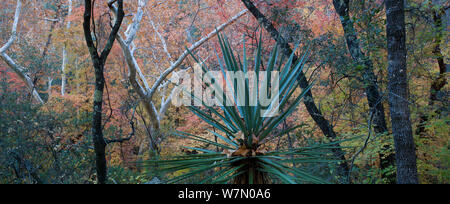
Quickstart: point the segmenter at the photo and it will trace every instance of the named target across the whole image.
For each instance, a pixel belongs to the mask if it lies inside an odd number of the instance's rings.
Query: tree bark
[[[46,43],[44,47],[44,49],[42,54],[42,58],[44,61],[48,53],[48,50],[50,46],[52,39],[53,34],[53,30],[54,30],[56,26],[59,21],[59,19],[61,12],[61,4],[58,0],[57,4],[57,8],[56,13],[54,19],[56,19],[56,20],[51,22],[50,28]]]
[[[248,12],[247,10],[243,10],[223,24],[218,27],[207,35],[189,47],[189,51],[184,51],[182,55],[180,55],[176,61],[172,61],[170,54],[167,49],[165,41],[160,34],[158,34],[164,46],[164,50],[168,56],[170,64],[170,67],[166,69],[152,86],[151,89],[147,81],[146,77],[142,74],[142,70],[138,64],[134,54],[135,47],[133,41],[137,36],[143,16],[144,8],[147,3],[147,0],[138,0],[138,8],[132,22],[128,27],[125,33],[125,40],[121,35],[117,35],[117,40],[122,49],[126,61],[128,66],[128,78],[133,88],[139,96],[142,99],[145,111],[148,113],[151,125],[151,131],[149,131],[149,140],[151,143],[152,150],[160,150],[154,139],[159,137],[161,133],[160,126],[161,121],[164,117],[166,112],[169,107],[172,100],[173,92],[164,100],[161,100],[161,105],[159,111],[156,108],[152,98],[154,94],[159,87],[164,86],[163,81],[173,72],[178,68],[189,55],[189,53],[195,50],[212,38],[218,33],[234,23],[238,19]],[[116,12],[117,8],[111,6],[111,11]],[[139,82],[138,75],[144,85],[142,86]],[[152,24],[154,23],[150,20]],[[157,33],[159,32],[155,29]]]
[[[410,117],[410,113],[408,101],[408,84],[407,79],[406,52],[406,34],[405,25],[404,0],[386,0],[385,4],[386,8],[386,31],[388,54],[388,71],[389,83],[388,83],[390,112],[396,153],[397,175],[397,182],[400,184],[418,184],[415,146],[413,138]]]
[[[63,50],[63,55],[61,71],[61,95],[63,96],[65,95],[66,77],[66,68],[68,61],[67,47],[68,46],[64,45]],[[70,16],[72,12],[72,0],[68,0],[69,6],[67,18],[67,24],[66,29],[69,30],[71,25]]]
[[[259,10],[250,0],[242,0],[242,1],[248,9],[271,36],[275,40],[277,41],[285,55],[290,56],[293,52],[290,46],[286,40],[280,35],[278,31],[270,21]],[[324,117],[321,112],[317,107],[314,102],[314,98],[311,91],[309,91],[305,94],[305,98],[303,101],[306,107],[308,112],[313,119],[326,137],[333,139],[337,138],[337,136],[329,122]],[[342,160],[338,168],[338,172],[342,177],[345,183],[351,182],[348,180],[349,176],[349,166],[347,162],[345,156],[345,152],[341,148],[339,144],[335,144],[336,148],[332,149],[334,156],[339,159]],[[302,89],[305,89],[310,85],[304,73],[302,72],[299,76],[298,80]],[[294,67],[299,58],[295,55],[294,55]]]
[[[333,0],[333,4],[336,11],[340,18],[343,29],[348,49],[352,58],[360,65],[364,68],[363,78],[364,86],[370,110],[373,114],[373,126],[376,134],[382,134],[388,131],[385,116],[383,104],[382,105],[383,98],[380,93],[377,83],[377,78],[373,70],[373,62],[362,52],[358,38],[358,35],[353,22],[350,17],[349,12],[349,0]],[[395,164],[395,155],[393,154],[384,155],[383,153],[379,153],[380,161],[380,169],[385,170]],[[387,170],[382,172],[382,178],[387,179],[387,183],[395,183],[395,174],[388,174]],[[382,151],[387,151],[390,149],[390,145],[386,145],[382,147]]]
[[[105,184],[107,179],[107,169],[105,148],[107,144],[103,136],[102,116],[103,94],[105,85],[104,68],[106,60],[111,50],[121,25],[124,17],[123,0],[118,0],[117,18],[109,37],[108,41],[100,55],[99,54],[93,40],[91,33],[91,18],[94,18],[92,4],[91,0],[85,0],[85,7],[83,28],[87,45],[90,53],[94,68],[95,78],[95,86],[93,106],[93,122],[92,127],[93,140],[96,157],[96,162],[97,180],[99,184]]]
[[[43,100],[40,96],[36,89],[36,85],[28,74],[24,71],[27,69],[17,64],[6,52],[16,39],[17,35],[17,28],[21,11],[22,2],[21,0],[17,0],[17,4],[14,17],[14,21],[11,32],[11,36],[7,42],[4,46],[0,48],[0,58],[2,58],[5,62],[19,77],[26,85],[35,99],[35,100],[41,104],[45,104]]]
[[[431,84],[428,105],[434,110],[433,106],[439,101],[438,94],[447,83],[446,73],[449,69],[449,65],[445,62],[444,57],[441,50],[441,46],[442,40],[444,36],[445,28],[443,25],[443,20],[442,15],[446,16],[444,7],[440,7],[439,9],[433,9],[433,24],[434,28],[437,32],[434,39],[434,45],[433,54],[436,59],[439,69],[439,74],[437,78],[433,80]],[[425,127],[430,118],[429,114],[421,113],[420,120],[416,130],[416,134],[422,137],[426,136],[425,135]],[[438,109],[433,112],[439,115],[440,113],[440,109]],[[432,7],[433,8],[433,5],[429,5]]]

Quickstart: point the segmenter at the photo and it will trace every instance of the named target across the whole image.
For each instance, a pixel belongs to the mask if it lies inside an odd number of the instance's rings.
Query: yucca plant
[[[210,149],[195,147],[182,147],[200,152],[202,154],[196,154],[176,156],[160,160],[152,160],[147,163],[164,173],[186,172],[168,179],[167,183],[173,183],[182,182],[195,176],[210,172],[199,181],[199,183],[264,184],[275,182],[292,184],[299,183],[325,183],[327,182],[302,170],[300,166],[305,163],[324,162],[333,162],[328,150],[334,147],[336,143],[320,144],[306,147],[277,151],[271,151],[264,147],[267,142],[274,138],[281,137],[300,126],[294,127],[281,132],[276,129],[297,107],[306,93],[312,87],[299,91],[299,84],[297,79],[303,70],[310,51],[306,49],[301,59],[293,65],[294,53],[290,56],[281,56],[275,45],[265,67],[262,61],[262,42],[259,41],[256,52],[253,71],[257,74],[257,80],[264,66],[266,73],[263,80],[254,82],[256,87],[264,86],[268,87],[275,86],[271,82],[271,71],[278,71],[280,80],[278,92],[270,92],[269,95],[274,95],[270,104],[261,105],[258,101],[257,105],[250,106],[249,97],[252,93],[250,89],[251,85],[249,80],[245,80],[245,103],[229,105],[224,103],[217,107],[204,106],[206,111],[194,106],[188,108],[217,131],[207,130],[220,140],[219,142],[185,132],[175,131],[174,135],[207,144],[215,147]],[[242,60],[234,54],[228,40],[224,36],[218,35],[223,56],[222,59],[216,54],[223,75],[226,71],[247,73],[250,69],[247,60],[245,42]],[[263,114],[265,109],[273,109],[276,105],[280,113],[275,116],[267,117],[267,113]],[[238,101],[239,97],[236,90],[231,96],[225,94],[221,95],[223,102],[232,97]],[[226,81],[226,87],[235,90],[239,89],[236,81]],[[209,70],[207,64],[201,63],[205,73]],[[190,53],[196,62],[200,63],[196,56]],[[213,84],[205,84],[209,87]],[[199,99],[194,96],[195,101]]]

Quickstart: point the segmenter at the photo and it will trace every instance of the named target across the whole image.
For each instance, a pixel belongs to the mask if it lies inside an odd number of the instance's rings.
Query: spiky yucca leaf
[[[303,98],[305,94],[311,87],[302,90],[301,94],[295,94],[299,88],[299,77],[305,66],[310,50],[306,50],[299,61],[294,62],[294,53],[284,62],[285,55],[279,61],[279,53],[275,45],[270,58],[264,67],[267,74],[265,81],[252,82],[255,87],[270,86],[271,77],[269,71],[279,71],[280,76],[278,93],[269,93],[276,96],[273,100],[279,100],[278,104],[273,101],[266,107],[264,107],[258,102],[256,106],[250,106],[248,99],[250,92],[250,81],[245,79],[245,105],[235,103],[231,106],[221,103],[218,110],[214,107],[205,106],[206,111],[192,105],[189,109],[203,120],[218,130],[219,132],[209,131],[221,141],[212,141],[205,138],[184,132],[176,131],[172,135],[207,144],[216,148],[207,149],[196,147],[183,147],[203,153],[183,156],[177,156],[166,159],[148,161],[148,166],[156,166],[161,173],[173,173],[188,169],[187,173],[170,178],[166,183],[174,183],[183,181],[197,175],[209,172],[199,183],[227,183],[248,184],[257,183],[261,184],[273,182],[275,180],[285,183],[325,183],[327,182],[298,168],[301,164],[319,162],[332,162],[336,161],[330,155],[328,150],[335,147],[336,143],[322,144],[308,147],[269,152],[262,148],[264,144],[271,137],[281,137],[287,133],[300,127],[300,125],[277,134],[273,134],[279,124],[287,118],[296,108]],[[227,38],[222,36],[218,35],[223,57],[219,58],[216,52],[219,66],[224,76],[226,71],[243,71],[246,75],[250,70],[246,54],[246,46],[244,46],[244,52],[242,61],[234,54]],[[257,48],[253,69],[256,73],[258,80],[263,66],[262,47],[262,42],[260,41]],[[268,114],[259,114],[264,108],[278,106],[280,114],[274,117],[264,117]],[[238,90],[237,82],[225,79],[226,87]],[[237,95],[235,91],[231,96],[224,93],[221,101],[226,101],[232,97],[236,103]],[[206,64],[202,63],[191,53],[194,60],[200,64],[205,73],[209,70]],[[194,100],[202,101],[191,94]],[[222,88],[215,84],[216,90]]]

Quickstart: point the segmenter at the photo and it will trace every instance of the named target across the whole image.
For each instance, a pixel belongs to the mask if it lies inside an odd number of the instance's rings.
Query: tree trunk
[[[430,94],[428,104],[432,110],[434,110],[433,106],[439,101],[438,95],[441,91],[443,87],[447,84],[446,74],[449,69],[449,65],[445,63],[445,62],[440,45],[444,36],[445,28],[443,25],[443,20],[442,16],[445,15],[445,9],[442,7],[438,9],[433,9],[433,25],[436,32],[434,40],[434,47],[433,54],[437,62],[439,69],[439,76],[431,82]],[[421,113],[420,119],[418,126],[416,130],[416,134],[422,137],[426,136],[425,135],[425,127],[430,118],[429,114]],[[433,111],[439,115],[440,113],[440,109]]]
[[[107,58],[110,52],[121,25],[124,17],[123,4],[123,0],[118,0],[118,5],[117,18],[113,28],[108,39],[108,41],[100,56],[93,41],[91,33],[91,18],[95,18],[92,12],[92,4],[91,0],[85,0],[85,8],[83,28],[88,49],[90,53],[94,68],[95,78],[95,86],[93,106],[93,118],[92,129],[94,148],[96,159],[97,180],[99,184],[105,184],[107,179],[107,169],[105,148],[107,144],[103,136],[102,116],[103,94],[105,85],[104,70],[104,66]]]
[[[55,17],[54,16],[55,21],[52,21],[51,24],[49,32],[46,43],[44,47],[44,49],[42,55],[42,59],[45,60],[47,56],[48,52],[48,50],[50,46],[52,40],[53,32],[56,26],[59,21],[59,17],[61,13],[61,6],[62,6],[60,2],[58,0],[57,4],[57,8],[56,12]]]
[[[365,83],[364,85],[370,110],[373,114],[373,125],[375,133],[382,134],[388,131],[385,117],[384,108],[382,102],[383,100],[379,92],[379,89],[377,83],[377,78],[373,70],[373,63],[362,51],[359,44],[357,32],[354,27],[354,24],[349,15],[349,0],[333,0],[333,4],[336,11],[340,17],[341,23],[343,27],[345,37],[348,49],[353,59],[364,68],[363,78]],[[394,165],[395,161],[394,154],[383,155],[385,154],[380,153],[380,166],[382,170],[384,170]],[[395,174],[387,174],[387,171],[383,171],[382,177],[386,179],[388,183],[395,183]],[[389,144],[382,147],[383,152],[391,149]]]
[[[406,51],[406,34],[405,25],[404,0],[387,0],[385,4],[386,6],[386,24],[388,56],[388,73],[389,81],[388,85],[390,112],[396,153],[397,175],[397,182],[400,184],[418,184],[415,148],[410,119],[410,113],[408,101],[408,84],[407,80]]]
[[[27,69],[17,64],[6,52],[14,42],[16,40],[17,36],[17,29],[22,6],[22,4],[21,0],[17,0],[17,4],[14,17],[14,21],[11,32],[11,35],[8,41],[0,49],[0,58],[2,58],[5,62],[19,77],[25,84],[28,88],[38,103],[39,102],[40,104],[44,104],[44,102],[36,89],[36,85],[31,78],[26,72]]]
[[[61,95],[63,96],[65,95],[66,77],[66,67],[68,62],[67,46],[65,45],[64,44],[62,56],[63,55],[61,71]],[[66,16],[68,23],[67,21],[67,25],[66,29],[69,30],[71,25],[70,16],[72,12],[72,0],[69,0],[69,5],[67,17]]]
[[[281,36],[278,31],[274,26],[256,7],[250,0],[241,0],[247,8],[262,25],[271,35],[274,40],[276,40],[281,47],[285,55],[290,56],[293,52],[289,44]],[[306,107],[308,112],[313,119],[319,127],[325,136],[334,140],[337,136],[329,122],[325,119],[321,112],[315,104],[313,96],[311,91],[309,91],[305,94],[305,98],[303,101]],[[347,162],[345,156],[345,152],[341,148],[339,144],[335,144],[336,148],[332,149],[334,156],[342,161],[339,166],[338,171],[339,175],[341,175],[345,183],[351,182],[348,180],[349,176],[349,166]],[[298,79],[302,89],[305,89],[310,85],[306,78],[303,72],[301,72]],[[293,66],[298,61],[298,57],[294,54],[294,60]]]

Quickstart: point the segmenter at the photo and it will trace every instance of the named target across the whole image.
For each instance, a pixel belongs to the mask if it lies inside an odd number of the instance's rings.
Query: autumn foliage
[[[157,173],[158,166],[144,166],[145,161],[161,160],[193,153],[188,147],[211,150],[237,157],[262,156],[268,151],[302,148],[315,144],[326,144],[337,142],[344,147],[345,157],[351,170],[346,177],[339,175],[337,164],[285,164],[293,169],[302,168],[319,176],[330,183],[391,183],[385,175],[395,175],[396,165],[383,167],[382,162],[387,155],[395,154],[387,95],[388,83],[385,7],[382,0],[350,1],[349,13],[363,53],[373,64],[373,70],[382,100],[388,131],[375,134],[366,91],[365,67],[352,56],[347,45],[340,17],[333,6],[333,0],[252,0],[254,4],[270,21],[292,49],[297,45],[301,48],[311,46],[311,56],[306,62],[305,75],[312,85],[311,91],[315,104],[336,134],[336,138],[325,137],[303,102],[271,132],[272,136],[286,133],[279,137],[268,137],[262,149],[250,149],[241,144],[235,151],[227,151],[222,148],[177,136],[174,132],[184,132],[217,142],[217,129],[186,107],[171,106],[159,118],[160,129],[156,131],[153,125],[155,119],[146,106],[147,102],[130,81],[130,68],[122,46],[116,40],[104,67],[105,87],[103,98],[102,125],[105,140],[113,141],[131,136],[129,140],[107,144],[106,157],[108,169],[108,183],[146,183],[155,178],[170,180],[193,170],[188,168],[166,174]],[[92,140],[91,124],[95,77],[83,30],[84,0],[57,0],[53,1],[23,0],[15,41],[5,52],[22,68],[43,100],[43,105],[35,100],[29,86],[5,60],[0,61],[0,183],[97,183]],[[406,38],[409,94],[408,102],[410,110],[420,183],[449,183],[448,74],[448,1],[433,1],[408,0],[406,4]],[[126,0],[124,4],[125,17],[119,31],[119,36],[126,40],[138,10],[142,9],[142,19],[134,39],[129,46],[142,75],[135,77],[144,90],[146,84],[152,87],[166,70],[172,66],[187,49],[247,8],[240,0]],[[245,51],[249,64],[253,66],[259,42],[263,41],[261,70],[266,70],[273,49],[278,46],[277,41],[251,12],[246,12],[219,33],[227,37],[236,57],[243,61]],[[116,18],[107,0],[95,0],[93,6],[92,34],[99,53],[104,48]],[[212,37],[191,52],[205,62],[211,70],[220,71],[219,58],[225,54],[217,37]],[[168,79],[182,69],[191,72],[196,62],[190,55],[162,81],[168,86],[158,86],[151,100],[155,110],[159,111],[175,86]],[[10,39],[18,0],[1,0],[0,5],[0,47]],[[222,170],[218,167],[182,181],[188,183],[196,183]],[[63,72],[63,49],[67,50],[67,63]],[[301,57],[307,49],[296,49],[293,54]],[[276,61],[284,65],[288,56],[280,56]],[[271,183],[282,183],[275,178]],[[221,119],[209,112],[215,120]],[[206,113],[209,109],[199,108]]]

